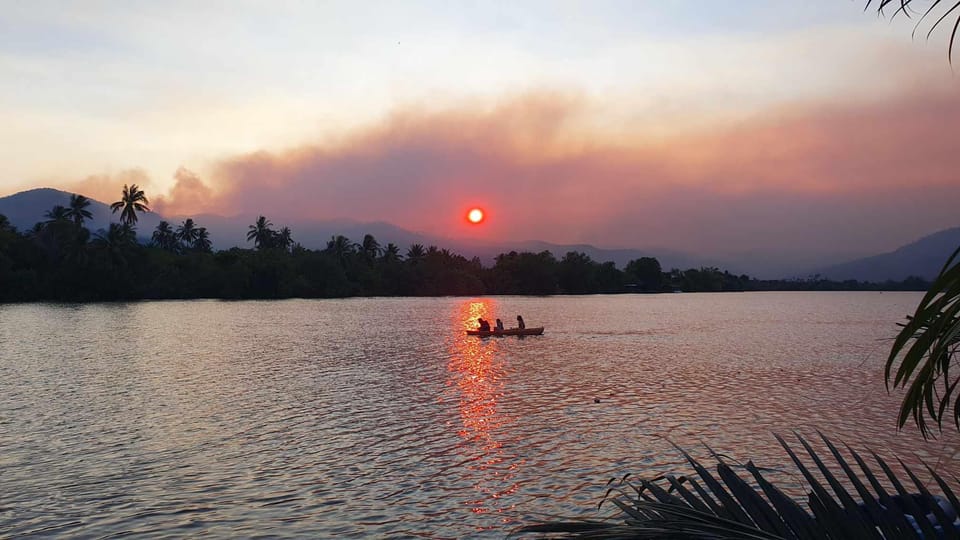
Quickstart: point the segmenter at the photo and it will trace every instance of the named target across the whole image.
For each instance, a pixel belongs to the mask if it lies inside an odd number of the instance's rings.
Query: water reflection
[[[960,439],[953,429],[925,444],[913,430],[895,431],[900,395],[884,391],[882,345],[920,299],[921,293],[745,293],[737,295],[637,295],[554,297],[356,299],[276,302],[154,302],[73,306],[34,304],[0,306],[0,537],[208,536],[501,538],[515,526],[551,516],[598,518],[596,509],[608,478],[689,471],[665,437],[712,462],[700,442],[739,460],[790,470],[790,461],[771,434],[820,429],[835,440],[903,458],[910,467],[923,470],[922,459],[950,478],[960,473]],[[551,329],[549,337],[524,340],[465,336],[478,316],[511,320],[519,311]],[[398,333],[398,319],[409,329]]]
[[[506,368],[499,349],[502,345],[499,339],[483,339],[465,334],[464,330],[476,328],[477,317],[493,319],[496,312],[497,302],[491,299],[471,299],[460,304],[454,315],[453,326],[458,335],[454,338],[449,370],[448,387],[456,390],[461,426],[457,433],[462,439],[461,449],[466,455],[464,466],[480,497],[467,502],[474,513],[502,512],[514,505],[503,506],[498,502],[503,496],[516,491],[517,485],[512,480],[522,461],[504,452],[504,430],[511,422],[511,418],[500,410],[499,402],[503,399]]]

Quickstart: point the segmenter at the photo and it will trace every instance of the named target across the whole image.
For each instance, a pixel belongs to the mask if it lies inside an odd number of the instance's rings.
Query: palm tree
[[[136,184],[124,185],[121,200],[114,202],[109,206],[114,214],[120,209],[120,224],[134,226],[138,220],[137,212],[149,212],[150,208],[148,206],[149,202],[143,191],[139,189]]]
[[[37,244],[51,260],[61,260],[71,249],[76,242],[76,232],[68,217],[68,209],[61,205],[57,205],[43,215],[48,220],[37,224],[34,237]]]
[[[416,243],[411,245],[406,254],[407,258],[411,260],[417,260],[423,258],[425,255],[425,250],[423,244]]]
[[[194,250],[205,253],[208,253],[212,252],[212,243],[209,238],[209,233],[205,227],[199,227],[196,231],[196,236],[193,245]]]
[[[274,224],[261,215],[254,224],[249,226],[249,230],[245,238],[249,241],[253,240],[256,248],[261,249],[266,249],[272,246],[275,233],[270,227]]]
[[[369,259],[372,260],[378,257],[381,251],[380,246],[373,235],[369,234],[366,234],[363,239],[360,245],[360,249],[362,254]]]
[[[11,232],[16,232],[16,228],[12,225],[6,215],[0,214],[0,231]]]
[[[177,237],[175,232],[167,221],[160,221],[152,235],[152,242],[158,247],[167,251],[176,252],[178,247]]]
[[[70,196],[69,208],[67,213],[70,220],[71,218],[78,229],[82,227],[84,219],[92,219],[92,213],[87,208],[91,204],[90,199],[82,195],[74,194]]]
[[[354,244],[346,237],[342,235],[332,236],[330,241],[328,241],[325,252],[332,254],[342,263],[348,256],[354,252]]]
[[[391,242],[383,249],[382,255],[382,259],[387,262],[393,262],[401,260],[401,257],[398,246]]]
[[[61,205],[57,205],[43,215],[48,218],[46,223],[64,222],[69,221],[69,210],[65,207]]]
[[[293,243],[292,234],[291,229],[285,225],[277,234],[275,240],[277,246],[287,251]]]
[[[110,223],[107,231],[100,230],[93,241],[94,246],[106,251],[113,262],[121,266],[127,265],[126,252],[137,244],[136,237],[133,227],[127,224]]]
[[[180,241],[185,249],[191,249],[195,247],[195,243],[198,237],[199,232],[192,219],[193,218],[188,218],[177,228],[176,235],[177,240]]]
[[[951,379],[949,372],[960,349],[960,247],[949,258],[912,316],[908,316],[889,353],[885,369],[885,379],[888,386],[906,388],[907,392],[901,405],[898,420],[899,427],[903,427],[911,416],[923,435],[927,437],[931,433],[926,421],[928,415],[942,431],[942,423],[949,407],[953,404],[952,416],[956,427],[960,431],[960,400],[954,400],[954,393],[960,383],[960,376],[955,372]]]

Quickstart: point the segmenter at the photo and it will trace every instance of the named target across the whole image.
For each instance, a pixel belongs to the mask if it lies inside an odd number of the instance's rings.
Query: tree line
[[[189,218],[176,226],[162,220],[145,243],[139,242],[136,227],[139,213],[149,211],[149,200],[137,185],[124,186],[121,198],[110,206],[120,221],[105,229],[92,234],[83,224],[91,218],[89,198],[73,194],[68,206],[56,206],[44,215],[46,219],[26,231],[18,231],[0,214],[0,301],[80,301],[209,298],[237,299],[346,297],[353,296],[421,296],[511,294],[543,295],[681,291],[685,292],[779,290],[923,290],[930,284],[918,278],[881,284],[831,281],[823,279],[762,281],[710,267],[663,271],[656,257],[644,257],[631,261],[621,270],[612,262],[598,262],[582,252],[569,252],[559,259],[549,252],[511,252],[498,255],[492,267],[437,246],[410,245],[405,251],[391,242],[383,246],[369,233],[358,244],[339,234],[331,238],[324,249],[308,250],[295,241],[290,227],[277,227],[263,215],[250,225],[246,237],[253,247],[213,251],[207,230]]]

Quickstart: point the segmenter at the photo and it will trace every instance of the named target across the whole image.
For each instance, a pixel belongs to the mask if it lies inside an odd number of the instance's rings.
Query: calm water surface
[[[238,302],[203,301],[81,305],[0,305],[0,537],[39,534],[66,536],[348,536],[501,537],[515,526],[548,516],[594,516],[607,479],[630,472],[648,475],[684,468],[668,439],[703,455],[701,441],[724,453],[776,468],[789,462],[771,434],[819,429],[852,445],[898,454],[912,464],[922,459],[956,474],[957,436],[923,444],[912,430],[897,434],[893,426],[898,398],[885,393],[881,368],[896,324],[921,298],[913,293],[747,293],[528,298],[519,297]],[[530,326],[547,326],[542,337],[482,339],[463,335],[477,315],[512,322],[520,312]]]

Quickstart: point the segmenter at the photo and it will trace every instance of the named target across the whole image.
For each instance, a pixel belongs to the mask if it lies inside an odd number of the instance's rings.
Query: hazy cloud
[[[147,190],[155,210],[172,217],[205,213],[264,215],[283,222],[343,218],[365,221],[387,221],[405,228],[438,235],[495,239],[539,239],[556,242],[586,242],[605,247],[668,247],[708,254],[772,251],[798,260],[828,253],[869,253],[892,248],[939,229],[960,225],[954,206],[960,198],[960,144],[954,133],[960,122],[960,95],[929,90],[861,104],[809,104],[775,108],[736,123],[670,137],[651,137],[640,124],[614,134],[589,127],[594,104],[582,96],[558,93],[526,94],[491,105],[475,102],[440,110],[420,106],[398,110],[378,123],[333,140],[279,152],[260,151],[218,161],[202,176],[181,166],[174,175],[175,184],[166,196],[150,192],[151,181],[141,169],[91,176],[65,187],[107,202],[117,199],[123,183],[136,183]],[[467,225],[462,216],[473,204],[486,208],[489,220],[480,228]]]
[[[179,167],[174,175],[175,183],[166,196],[159,196],[154,199],[154,211],[166,216],[193,215],[203,213],[208,211],[213,200],[212,191],[200,178],[197,174],[184,167]]]
[[[476,107],[433,111],[415,108],[398,111],[379,124],[330,144],[298,147],[282,153],[257,152],[217,163],[206,186],[189,171],[178,172],[177,185],[162,207],[174,214],[208,211],[273,215],[301,219],[345,218],[388,221],[407,228],[438,234],[593,243],[608,246],[670,246],[713,253],[740,249],[829,250],[854,249],[865,252],[892,247],[936,229],[960,224],[951,201],[960,200],[960,147],[953,132],[960,123],[960,96],[932,93],[866,104],[803,106],[776,109],[722,129],[659,140],[642,137],[614,137],[582,128],[589,105],[579,98],[558,94],[527,95],[487,108]],[[483,228],[469,228],[460,217],[471,204],[487,207],[490,221]]]
[[[103,202],[110,203],[119,200],[122,194],[122,186],[136,184],[142,189],[148,192],[148,198],[153,202],[150,196],[151,180],[145,171],[141,169],[130,169],[111,174],[107,173],[88,176],[78,181],[66,184],[63,188],[71,192],[80,193],[86,196]]]

